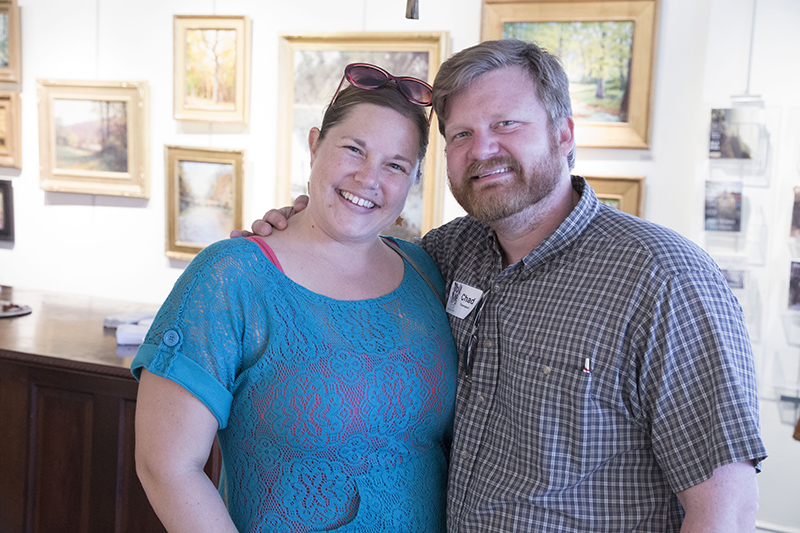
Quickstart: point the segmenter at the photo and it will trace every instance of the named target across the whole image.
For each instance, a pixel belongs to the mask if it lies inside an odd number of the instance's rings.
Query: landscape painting
[[[310,173],[310,159],[307,141],[310,128],[321,125],[325,109],[342,79],[345,67],[350,63],[361,62],[377,65],[396,76],[412,76],[431,83],[446,53],[445,34],[439,32],[427,34],[410,33],[376,34],[332,34],[282,35],[280,60],[282,76],[281,109],[279,116],[279,162],[278,203],[289,202],[301,194],[307,194],[307,185]],[[439,168],[442,158],[438,144],[435,118],[431,130],[430,142],[421,180],[411,189],[403,211],[396,223],[382,230],[382,234],[409,240],[422,235],[435,225],[437,205],[436,192],[444,189],[442,172]]]
[[[186,33],[186,73],[184,91],[186,108],[210,110],[233,110],[235,106],[236,32],[237,31],[222,29],[188,29]]]
[[[247,123],[249,109],[250,43],[250,19],[245,16],[201,16],[175,15],[174,23],[174,116],[177,120],[240,123]]]
[[[45,191],[123,196],[149,198],[149,149],[148,136],[149,114],[148,83],[143,81],[89,81],[37,80],[39,121],[39,151],[40,185]]]
[[[233,210],[232,185],[234,168],[233,164],[197,161],[180,161],[178,165],[179,195],[178,238],[180,242],[207,245],[228,236],[231,230],[235,229],[233,223]]]
[[[568,77],[575,122],[575,139],[578,147],[647,149],[649,145],[651,93],[656,43],[656,0],[617,0],[613,2],[562,0],[483,0],[482,27],[482,40],[515,38],[536,44],[561,59]]]
[[[627,122],[630,97],[630,73],[634,26],[632,21],[572,21],[568,22],[513,22],[504,24],[503,38],[512,38],[535,42],[561,59],[569,78],[573,115],[576,121],[601,122]]]
[[[120,101],[74,99],[54,99],[53,107],[56,141],[56,166],[61,169],[107,172],[128,172],[128,139],[126,102]]]
[[[19,16],[19,8],[16,0],[0,0],[0,82],[4,82],[17,83],[21,81],[20,27]]]
[[[232,230],[243,227],[242,208],[244,151],[222,150],[174,146],[167,146],[168,217],[167,224],[168,239],[166,252],[169,257],[189,260],[209,244],[228,237]]]

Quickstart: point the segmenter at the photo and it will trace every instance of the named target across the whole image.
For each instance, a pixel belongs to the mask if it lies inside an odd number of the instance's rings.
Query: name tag
[[[483,295],[483,291],[474,287],[454,281],[452,284],[447,303],[446,310],[447,313],[461,319],[465,318],[470,312],[479,302]]]

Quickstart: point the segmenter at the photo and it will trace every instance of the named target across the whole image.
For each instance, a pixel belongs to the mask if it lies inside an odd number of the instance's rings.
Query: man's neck
[[[510,217],[494,223],[490,225],[497,235],[503,254],[503,268],[513,264],[517,262],[527,255],[556,229],[569,215],[580,200],[580,194],[572,188],[571,178],[563,183],[547,198]]]

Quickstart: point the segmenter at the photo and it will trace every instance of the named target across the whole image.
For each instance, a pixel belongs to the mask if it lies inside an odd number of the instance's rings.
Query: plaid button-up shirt
[[[448,532],[453,533],[582,531],[679,531],[683,513],[675,494],[709,478],[718,466],[767,456],[760,436],[753,356],[741,309],[716,265],[700,248],[672,231],[602,205],[583,178],[573,176],[573,186],[582,196],[578,205],[557,230],[519,262],[504,269],[494,232],[468,216],[429,232],[421,243],[438,263],[449,289],[455,281],[487,293],[477,325],[474,308],[464,319],[449,316],[460,357],[455,430],[448,491]],[[464,351],[473,335],[471,374],[466,372]]]

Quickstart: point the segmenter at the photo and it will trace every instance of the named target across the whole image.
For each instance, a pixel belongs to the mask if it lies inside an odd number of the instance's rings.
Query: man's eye
[[[403,173],[406,173],[406,169],[403,166],[396,163],[390,163],[389,166],[391,168],[394,170],[395,170],[399,171]]]

